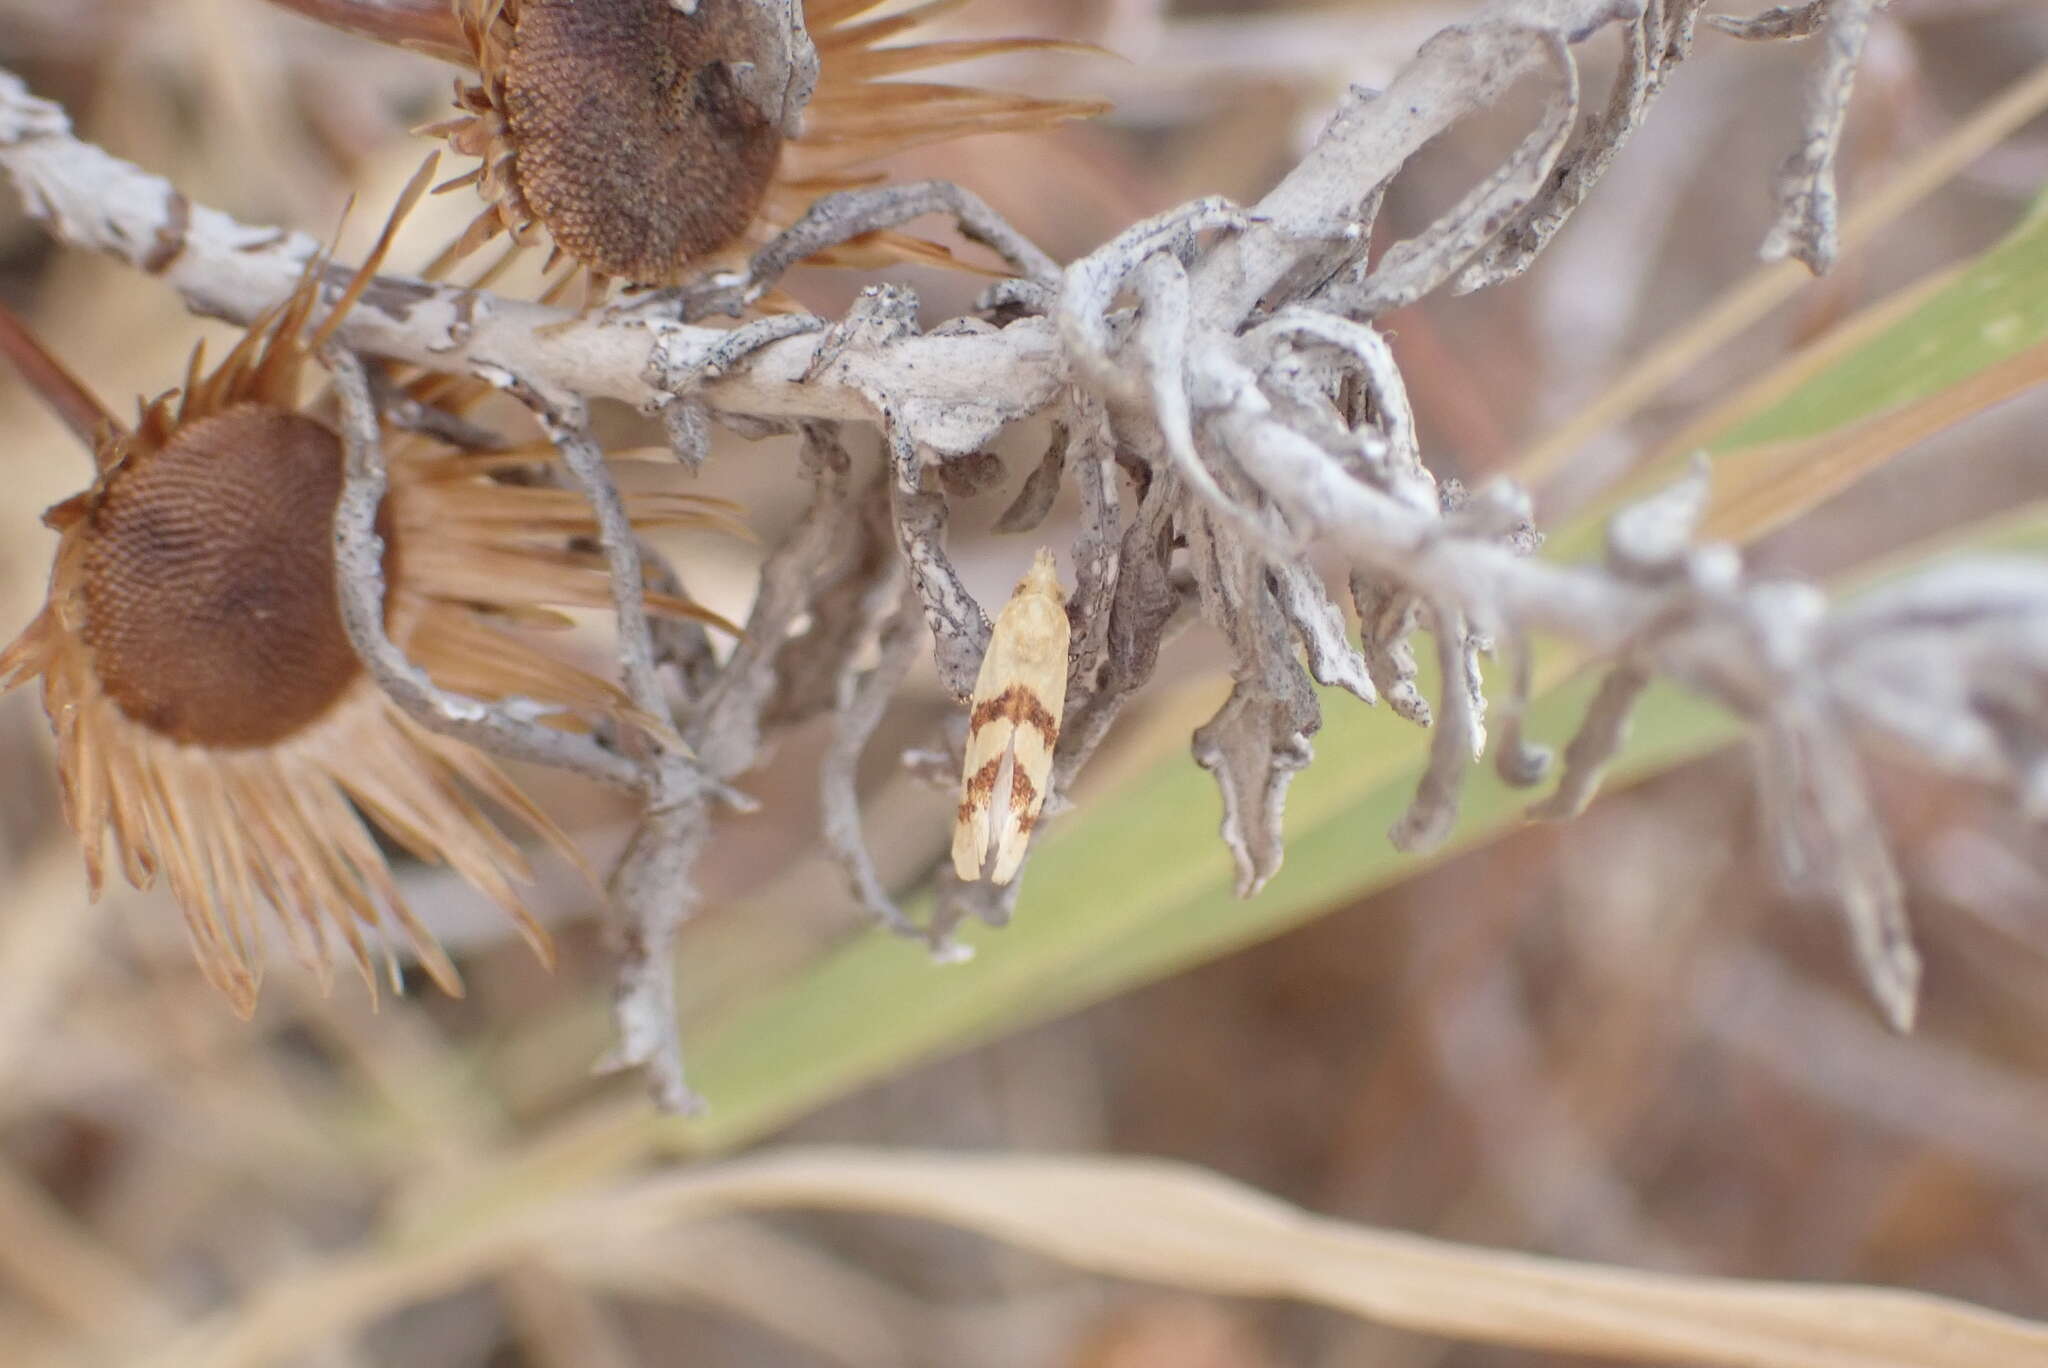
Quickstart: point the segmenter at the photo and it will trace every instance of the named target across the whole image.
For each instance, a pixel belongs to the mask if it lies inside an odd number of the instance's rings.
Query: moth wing
[[[993,762],[1000,762],[1008,748],[1009,723],[996,722],[969,736],[962,783],[962,794],[953,836],[952,855],[956,875],[966,883],[980,880],[993,837],[992,814],[995,785],[1002,764],[996,763],[985,781],[978,784],[975,777]]]
[[[1022,593],[1012,599],[999,616],[977,682],[974,701],[979,726],[970,733],[963,773],[963,795],[954,843],[955,870],[964,879],[979,879],[992,852],[995,866],[988,876],[998,883],[1009,882],[1019,867],[1049,786],[1054,747],[1063,710],[1070,633],[1067,618],[1056,597],[1040,593]]]

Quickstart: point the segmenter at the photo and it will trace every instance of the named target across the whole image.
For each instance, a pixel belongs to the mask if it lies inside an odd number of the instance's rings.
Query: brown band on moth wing
[[[348,33],[428,55],[444,61],[461,65],[469,60],[469,50],[448,0],[271,0],[272,4]]]
[[[987,805],[993,794],[1002,757],[998,756],[988,761],[969,777],[964,786],[962,799],[958,809],[958,818],[962,823],[970,821],[976,812]]]
[[[970,735],[980,731],[984,726],[995,720],[1008,720],[1019,726],[1028,725],[1041,734],[1049,750],[1056,744],[1060,725],[1035,692],[1019,685],[1011,685],[995,696],[976,703],[971,711],[969,721]]]
[[[1041,797],[1037,787],[1026,773],[1024,767],[1016,765],[1013,769],[1011,800],[1012,810],[1020,814],[1019,829],[1027,833],[1035,822],[1035,808]]]

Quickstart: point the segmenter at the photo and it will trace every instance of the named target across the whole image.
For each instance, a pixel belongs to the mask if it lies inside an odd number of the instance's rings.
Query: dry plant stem
[[[610,573],[622,675],[628,694],[640,716],[637,734],[628,747],[642,765],[642,822],[609,882],[618,926],[619,956],[614,1006],[619,1044],[609,1063],[642,1067],[655,1103],[669,1113],[694,1113],[703,1103],[687,1086],[676,1027],[674,946],[679,926],[695,908],[694,867],[709,833],[711,805],[728,791],[702,768],[669,726],[670,706],[659,675],[638,542],[603,453],[589,435],[581,400],[550,399],[517,384],[512,387],[535,411],[594,511]]]
[[[431,436],[448,444],[472,451],[492,451],[505,449],[502,435],[447,411],[413,398],[380,367],[369,367],[370,389],[378,411],[386,422],[399,429]]]
[[[941,683],[957,698],[964,700],[970,695],[991,632],[987,615],[967,590],[944,551],[943,543],[950,510],[943,496],[925,487],[908,492],[892,481],[890,495],[899,546],[921,603],[933,640]]]
[[[1106,661],[1109,628],[1120,580],[1121,500],[1118,488],[1115,441],[1106,413],[1079,390],[1068,398],[1074,424],[1083,430],[1074,467],[1082,530],[1073,549],[1075,579],[1073,616],[1085,629],[1070,637],[1069,695],[1089,693]],[[1047,457],[1065,464],[1073,439],[1071,426],[1055,426],[1053,448]]]
[[[811,1208],[905,1214],[975,1230],[1098,1273],[1225,1295],[1286,1298],[1331,1307],[1372,1322],[1439,1336],[1620,1359],[1747,1368],[1978,1368],[2048,1362],[2048,1326],[1927,1294],[1853,1287],[1772,1284],[1620,1269],[1478,1248],[1328,1219],[1197,1169],[1150,1160],[788,1148],[761,1156],[669,1172],[593,1195],[546,1202],[331,1262],[269,1284],[234,1314],[153,1343],[140,1368],[254,1368],[400,1306],[447,1294],[537,1249],[575,1262],[582,1247],[614,1248],[686,1223],[735,1212]]]
[[[1642,8],[1625,0],[1535,0],[1502,12],[1530,16],[1508,36],[1486,21],[1439,34],[1381,96],[1354,91],[1308,158],[1259,207],[1260,224],[1201,263],[1193,291],[1204,316],[1238,317],[1287,271],[1328,247],[1413,150],[1459,118],[1487,106],[1549,49],[1529,38],[1531,21],[1574,42],[1608,22],[1639,20]],[[61,239],[117,255],[167,278],[200,311],[241,323],[287,293],[313,242],[245,227],[183,199],[171,186],[72,138],[63,112],[0,77],[0,158]],[[718,333],[648,320],[643,330],[454,288],[395,282],[371,296],[343,327],[341,340],[353,347],[446,371],[495,364],[547,388],[662,408],[676,393],[653,380],[717,343]],[[712,408],[775,417],[877,419],[869,378],[917,376],[913,389],[933,401],[927,410],[973,417],[971,434],[921,415],[922,439],[942,453],[975,450],[1004,422],[1042,410],[1057,393],[1058,359],[1041,325],[1029,320],[996,334],[908,339],[804,383],[813,350],[793,341],[767,349],[743,371],[707,388],[702,400]]]
[[[803,217],[755,254],[748,271],[757,290],[764,289],[804,259],[863,234],[898,227],[920,217],[937,213],[951,217],[965,237],[994,251],[1022,280],[1050,288],[1058,287],[1062,270],[1046,253],[1008,223],[977,195],[951,182],[927,181],[851,189],[821,198]]]
[[[804,639],[839,645],[831,694],[835,731],[819,774],[825,840],[847,872],[857,898],[883,925],[901,934],[920,934],[888,896],[861,835],[856,774],[861,753],[923,639],[915,630],[918,612],[894,561],[858,592],[857,626],[843,631],[819,619],[835,614],[821,602],[821,593],[861,573],[859,522],[867,515],[862,503],[882,497],[878,486],[854,483],[851,458],[841,434],[831,425],[813,424],[803,427],[804,463],[815,485],[811,507],[764,565],[747,629],[702,705],[691,712],[685,731],[710,771],[731,778],[754,764],[782,672],[797,668],[789,644],[801,621],[810,619]],[[878,638],[879,662],[864,674],[853,663]],[[828,662],[807,659],[802,669],[814,669]]]
[[[1839,253],[1838,200],[1835,179],[1835,164],[1855,78],[1872,18],[1880,0],[1829,0],[1822,25],[1824,49],[1821,66],[1808,90],[1801,145],[1778,174],[1779,217],[1764,242],[1761,255],[1768,261],[1794,256],[1818,275],[1830,270]],[[1738,37],[1802,36],[1812,28],[1793,24],[1784,34],[1738,31]],[[1811,23],[1810,6],[1796,18]]]
[[[1746,19],[1725,15],[1711,15],[1710,22],[1714,27],[1737,38],[1754,41],[1805,38],[1821,31],[1836,0],[1807,0],[1806,4],[1778,6]]]
[[[1274,560],[1287,560],[1297,548],[1289,545],[1288,533],[1225,492],[1196,447],[1185,363],[1191,341],[1192,301],[1186,269],[1177,257],[1165,251],[1153,251],[1136,261],[1129,281],[1140,302],[1134,342],[1145,383],[1144,399],[1176,474],[1203,502],[1207,514],[1228,524],[1231,530]],[[1071,317],[1076,300],[1063,305]]]
[[[1608,673],[1578,730],[1566,748],[1564,758],[1565,770],[1554,793],[1530,809],[1530,817],[1543,820],[1562,820],[1578,816],[1592,800],[1607,767],[1623,747],[1634,706],[1650,682],[1650,672],[1635,663],[1624,663]]]
[[[1461,293],[1491,286],[1523,272],[1601,180],[1623,145],[1640,126],[1664,84],[1666,74],[1688,55],[1693,29],[1706,0],[1651,0],[1642,21],[1630,26],[1623,39],[1623,59],[1606,109],[1597,117],[1575,128],[1541,192],[1528,204],[1477,261],[1457,278],[1456,289]]]
[[[670,708],[657,671],[638,543],[622,499],[601,450],[589,435],[583,402],[570,398],[544,400],[531,391],[523,392],[593,510],[598,525],[601,548],[608,563],[624,685],[635,707],[646,717],[665,722]],[[648,739],[658,748],[660,739],[651,735]]]
[[[437,690],[382,631],[382,545],[374,526],[385,485],[378,417],[365,368],[354,354],[332,347],[324,355],[340,397],[349,469],[336,516],[337,561],[344,617],[352,642],[381,686],[422,723],[498,754],[583,772],[638,794],[643,804],[642,820],[609,883],[620,923],[615,1064],[642,1066],[657,1105],[671,1112],[690,1112],[702,1105],[687,1086],[675,1031],[674,942],[677,929],[695,903],[691,873],[709,829],[709,806],[728,792],[704,774],[668,726],[669,706],[658,672],[658,654],[645,599],[640,547],[601,451],[588,436],[580,400],[550,399],[508,375],[493,377],[532,407],[594,511],[610,572],[623,680],[638,717],[625,755],[605,749],[590,738],[556,732],[522,716],[519,699],[488,705]]]
[[[1842,734],[1811,704],[1774,719],[1752,739],[1764,815],[1784,878],[1794,887],[1826,891],[1841,904],[1855,953],[1875,997],[1895,1031],[1910,1031],[1916,1012],[1921,965],[1906,918],[1902,888],[1854,756]]]
[[[1561,33],[1546,27],[1531,27],[1524,36],[1558,76],[1558,82],[1540,122],[1504,164],[1486,178],[1441,219],[1420,234],[1390,247],[1376,268],[1353,288],[1342,292],[1342,311],[1369,318],[1401,308],[1449,281],[1515,218],[1524,213],[1540,194],[1573,135],[1577,119],[1579,88],[1576,64]]]
[[[744,323],[723,334],[712,334],[701,353],[685,360],[670,356],[663,372],[652,381],[674,396],[663,403],[662,414],[674,453],[692,473],[700,469],[711,448],[707,411],[697,393],[707,382],[718,377],[752,353],[787,338],[824,330],[826,322],[806,314],[778,314]]]
[[[1378,693],[1363,653],[1351,644],[1343,613],[1331,599],[1320,575],[1310,566],[1298,562],[1267,567],[1268,587],[1304,653],[1311,676],[1324,687],[1341,687],[1366,704],[1378,703]]]
[[[1055,421],[1045,455],[1029,475],[1013,501],[998,518],[991,530],[1004,534],[1019,534],[1033,531],[1043,524],[1056,502],[1066,473],[1070,436],[1069,425]]]
[[[1847,921],[1862,969],[1889,1020],[1902,1027],[1909,1022],[1917,971],[1896,895],[1897,884],[1856,773],[1833,736],[1832,716],[1871,694],[1871,679],[1836,673],[1814,698],[1815,650],[1829,637],[1817,595],[1798,586],[1742,585],[1733,557],[1709,547],[1671,560],[1658,531],[1685,524],[1686,489],[1652,506],[1617,519],[1626,552],[1608,569],[1568,568],[1523,561],[1482,522],[1469,534],[1348,476],[1302,433],[1276,422],[1251,373],[1226,356],[1211,356],[1216,407],[1205,423],[1248,475],[1299,527],[1320,533],[1369,579],[1418,586],[1439,622],[1453,623],[1459,610],[1508,632],[1562,631],[1604,652],[1641,651],[1654,667],[1765,726],[1788,728],[1801,747],[1774,746],[1770,755],[1811,754],[1811,764],[1784,778],[1760,776],[1785,810],[1778,829],[1797,834],[1795,867],[1836,903]],[[2037,680],[2048,674],[2048,661],[2036,662],[2030,640],[2005,627],[1999,663],[1949,656],[1936,675],[1906,686],[1914,701],[1892,713],[1946,715],[1969,690],[2008,671]],[[1971,567],[1956,586],[1949,630],[2002,619],[2005,613],[2048,614],[2048,578],[2036,570],[1995,593],[1992,567]],[[1418,803],[1395,836],[1413,848],[1425,848],[1447,833],[1453,789],[1450,737],[1468,730],[1454,722],[1439,736]],[[2015,784],[2033,743],[1999,740],[1982,757],[2007,785]],[[2037,704],[2016,729],[2032,739],[2048,731]],[[1459,679],[1464,657],[1439,643],[1446,678]],[[1470,706],[1465,688],[1445,689],[1444,710]],[[1955,756],[1911,742],[1922,760],[1953,764]],[[1895,622],[1888,635],[1873,628],[1864,649],[1893,640],[1904,624]],[[1591,737],[1612,720],[1595,717]],[[1240,879],[1265,873],[1254,864]]]
[[[831,740],[820,767],[819,778],[824,838],[847,875],[857,901],[881,926],[898,935],[922,940],[927,935],[896,906],[876,869],[863,833],[857,780],[860,758],[896,691],[909,672],[923,643],[919,597],[900,576],[891,574],[869,588],[862,605],[863,637],[876,641],[877,661],[869,670],[857,670],[850,661],[837,680]],[[943,951],[943,935],[929,941],[935,954]]]
[[[319,244],[310,236],[242,225],[216,210],[193,204],[168,183],[75,138],[63,109],[31,95],[14,74],[0,71],[0,163],[53,236],[76,247],[108,253],[170,283],[197,313],[245,325],[291,292]],[[390,276],[376,281],[338,330],[338,340],[350,349],[448,373],[508,372],[546,392],[619,399],[652,413],[679,397],[660,377],[691,375],[701,358],[727,340],[726,332],[652,320],[633,325],[450,286]],[[879,396],[892,390],[912,399],[904,414],[933,451],[957,455],[981,449],[1009,422],[1044,410],[1059,389],[1061,365],[1049,323],[1028,318],[1000,332],[902,338],[888,345],[850,351],[822,370],[815,366],[821,338],[794,338],[762,349],[737,371],[708,384],[695,397],[714,412],[775,419],[881,420]]]
[[[635,793],[642,788],[637,765],[627,757],[604,748],[589,737],[542,726],[538,706],[515,698],[488,703],[442,690],[406,658],[384,629],[383,541],[376,531],[376,519],[387,485],[378,416],[362,361],[346,349],[329,347],[321,357],[334,378],[341,409],[341,432],[346,452],[346,478],[335,516],[336,563],[343,620],[352,644],[377,683],[419,724],[501,756],[562,768]]]
[[[708,770],[723,779],[732,780],[753,766],[759,754],[765,717],[776,691],[782,654],[802,619],[811,617],[813,630],[823,630],[816,620],[818,590],[838,575],[852,572],[847,548],[854,539],[852,523],[860,517],[851,483],[850,457],[828,426],[814,425],[804,432],[804,464],[815,488],[809,509],[763,564],[744,635],[734,644],[732,654],[700,700],[687,710],[683,733]]]
[[[1208,232],[1243,232],[1253,222],[1245,211],[1219,197],[1206,197],[1132,226],[1103,247],[1067,268],[1057,304],[1062,336],[1072,363],[1094,388],[1129,405],[1139,403],[1142,392],[1108,359],[1114,350],[1111,305],[1129,277],[1148,258],[1158,252],[1185,253],[1191,251],[1197,234]]]
[[[1427,852],[1438,848],[1449,836],[1456,821],[1465,777],[1474,757],[1477,720],[1471,691],[1463,683],[1465,660],[1462,634],[1449,626],[1459,620],[1456,611],[1440,603],[1433,608],[1440,680],[1446,681],[1441,691],[1442,706],[1434,724],[1428,763],[1413,803],[1388,833],[1390,841],[1401,851]]]
[[[1049,288],[1057,285],[1061,272],[1056,263],[973,193],[949,182],[930,181],[853,188],[822,197],[797,221],[758,250],[741,273],[654,292],[620,306],[618,316],[672,314],[689,323],[722,313],[736,316],[761,299],[789,270],[807,259],[869,233],[892,229],[931,213],[951,216],[963,236],[994,251],[1023,281]]]
[[[1072,651],[1086,651],[1085,656],[1070,655],[1068,712],[1055,756],[1054,793],[1067,791],[1127,703],[1150,680],[1167,633],[1185,604],[1171,574],[1173,517],[1184,496],[1172,475],[1156,469],[1139,505],[1113,553],[1114,587],[1098,597],[1084,578],[1074,604],[1084,614],[1074,633]],[[1085,567],[1093,555],[1089,532],[1076,557]],[[1102,459],[1114,466],[1113,438],[1104,432]]]
[[[649,804],[608,884],[618,919],[618,963],[615,974],[613,1015],[619,1040],[600,1068],[642,1068],[650,1095],[662,1112],[687,1115],[703,1111],[703,1101],[688,1087],[676,1024],[675,985],[675,939],[677,930],[697,904],[694,869],[710,833],[707,797],[686,794],[664,805]]]
[[[1226,328],[1246,316],[1280,281],[1356,233],[1368,205],[1415,151],[1463,117],[1491,107],[1525,72],[1556,56],[1544,33],[1575,44],[1610,23],[1640,20],[1643,0],[1530,0],[1492,6],[1473,23],[1447,28],[1429,40],[1383,92],[1354,89],[1336,111],[1318,142],[1256,209],[1257,223],[1207,256],[1195,271],[1195,292],[1203,322]]]
[[[687,711],[713,686],[720,669],[705,626],[693,618],[661,617],[651,623],[651,634],[657,662],[673,669],[681,688],[681,706]],[[659,594],[682,598],[687,596],[680,577],[660,550],[642,537],[639,548],[648,588]]]
[[[1502,714],[1496,753],[1496,772],[1504,783],[1521,788],[1533,787],[1549,774],[1556,756],[1548,747],[1529,744],[1525,739],[1524,723],[1533,685],[1534,667],[1532,650],[1526,638],[1517,634],[1506,643],[1511,673],[1510,690]]]

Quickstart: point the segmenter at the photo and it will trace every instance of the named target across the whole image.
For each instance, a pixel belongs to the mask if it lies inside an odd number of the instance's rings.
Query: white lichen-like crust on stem
[[[691,1106],[673,1030],[672,942],[713,817],[774,731],[830,712],[835,732],[820,778],[829,847],[875,918],[945,951],[962,919],[1007,920],[1027,821],[995,821],[1004,761],[1040,795],[1062,793],[1154,671],[1165,640],[1201,620],[1228,644],[1234,690],[1192,742],[1224,793],[1223,834],[1248,895],[1280,867],[1282,800],[1322,721],[1317,682],[1439,730],[1413,804],[1390,834],[1404,849],[1431,850],[1454,831],[1463,779],[1488,737],[1479,658],[1500,649],[1514,677],[1495,743],[1510,782],[1538,783],[1550,757],[1522,735],[1533,634],[1567,638],[1610,670],[1539,816],[1568,816],[1590,802],[1642,692],[1661,679],[1703,694],[1754,725],[1775,849],[1789,879],[1838,905],[1866,980],[1894,1025],[1911,1022],[1919,966],[1856,746],[1871,743],[2012,791],[2031,812],[2048,810],[2048,575],[2038,562],[1956,566],[1835,611],[1810,587],[1749,579],[1732,549],[1695,542],[1706,490],[1702,470],[1616,518],[1604,563],[1566,566],[1538,560],[1527,495],[1507,485],[1467,493],[1429,472],[1394,357],[1373,320],[1440,287],[1483,288],[1523,270],[1588,193],[1689,48],[1699,0],[1499,0],[1429,41],[1382,92],[1350,91],[1299,165],[1254,207],[1204,199],[1135,227],[1061,272],[968,195],[930,190],[826,202],[804,230],[832,236],[942,211],[1008,254],[1023,278],[996,285],[975,315],[920,332],[915,298],[898,285],[872,288],[844,321],[770,318],[726,332],[684,325],[655,308],[584,317],[461,288],[379,278],[337,332],[336,346],[500,384],[534,407],[593,507],[615,583],[622,679],[636,725],[551,758],[637,792],[645,817],[620,869],[619,1061],[645,1066],[663,1106]],[[751,432],[799,429],[813,507],[768,558],[749,633],[722,667],[700,638],[649,621],[639,596],[667,573],[626,528],[580,415],[598,397],[662,413],[681,459],[701,461],[711,419]],[[73,137],[63,113],[0,72],[0,163],[54,235],[163,277],[199,311],[246,323],[290,291],[315,244],[242,226]],[[925,928],[910,928],[864,845],[854,779],[862,751],[928,634],[940,681],[979,710],[1023,683],[1057,725],[1027,735],[1021,716],[985,717],[947,757],[970,778],[998,763]],[[1036,528],[1071,479],[1081,508],[1070,606],[1046,567],[992,626],[947,556],[950,506],[1002,474],[994,438],[1040,414],[1054,433],[1000,527]],[[1533,76],[1549,95],[1522,144],[1433,225],[1373,260],[1366,251],[1386,188],[1423,144]],[[1830,36],[1787,206],[1821,204],[1868,0],[1833,0],[1799,12]],[[545,737],[420,688],[368,631],[357,644],[379,682],[423,723],[529,758]],[[1624,63],[1602,114],[1582,119],[1575,45],[1611,26],[1622,30]],[[356,473],[373,480],[374,398],[343,359]],[[1311,554],[1340,565],[1362,622],[1355,646]],[[864,474],[845,437],[858,424],[880,429],[884,461]],[[1799,208],[1798,251],[1824,260],[1827,215]],[[810,239],[757,255],[742,303]],[[1424,696],[1415,632],[1432,632],[1443,685]],[[353,602],[373,603],[374,564],[354,556]],[[369,485],[351,485],[349,530],[363,537]]]

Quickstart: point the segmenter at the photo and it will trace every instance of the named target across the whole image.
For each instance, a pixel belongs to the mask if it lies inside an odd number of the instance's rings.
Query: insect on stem
[[[995,622],[972,697],[961,797],[953,843],[954,870],[963,881],[1010,882],[1019,868],[1047,794],[1066,690],[1070,628],[1053,553],[1042,548]]]

